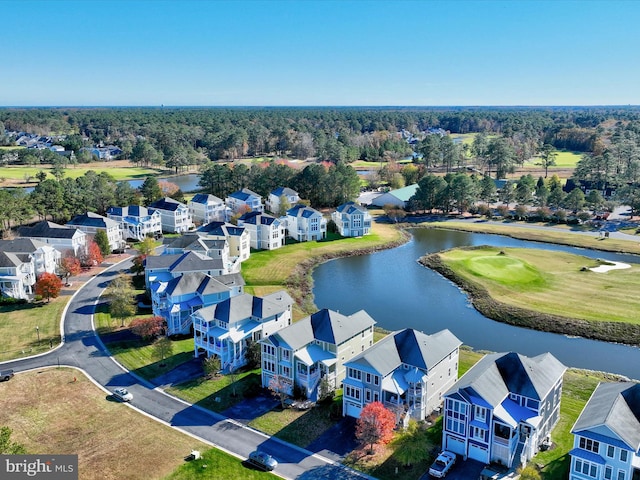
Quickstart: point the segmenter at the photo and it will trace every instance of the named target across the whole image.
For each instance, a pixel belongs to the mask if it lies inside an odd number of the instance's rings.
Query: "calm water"
[[[549,351],[568,366],[618,373],[640,380],[640,348],[613,344],[518,328],[490,320],[477,312],[470,304],[467,297],[453,283],[417,263],[417,259],[425,254],[460,246],[485,244],[494,246],[539,248],[565,251],[591,257],[635,263],[640,263],[640,257],[523,241],[501,236],[440,230],[414,229],[412,241],[398,248],[363,256],[336,259],[319,266],[313,274],[315,303],[319,308],[329,308],[348,315],[360,309],[366,310],[383,329],[394,330],[410,327],[430,334],[448,327],[463,343],[478,349],[497,351],[514,351],[531,356]]]

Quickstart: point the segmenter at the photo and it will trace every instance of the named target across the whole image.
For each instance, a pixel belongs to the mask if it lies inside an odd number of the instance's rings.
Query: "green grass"
[[[131,167],[96,168],[90,164],[82,164],[75,166],[70,166],[64,170],[65,177],[72,178],[77,178],[84,175],[87,171],[95,171],[96,173],[107,172],[117,181],[141,178],[156,175],[167,172],[149,168],[131,166]],[[50,174],[51,168],[48,166],[12,166],[10,167],[0,167],[0,178],[24,180],[25,175],[32,176],[32,182],[37,181],[35,176],[41,169],[48,173],[48,178],[55,178]]]
[[[556,151],[555,166],[548,167],[551,172],[554,169],[565,168],[575,168],[579,160],[581,160],[583,153],[578,152],[564,151]],[[540,157],[534,157],[526,162],[525,161],[525,166],[532,166],[540,162]]]
[[[524,248],[501,249],[492,247],[467,249],[455,249],[439,254],[444,263],[464,279],[481,284],[489,293],[492,298],[504,304],[553,315],[596,322],[619,322],[640,325],[640,298],[629,293],[640,289],[640,266],[635,265],[625,270],[615,270],[604,273],[583,271],[583,267],[594,267],[600,264],[596,260],[563,252],[555,252]],[[567,298],[576,298],[580,301],[567,302]],[[508,265],[504,264],[504,257],[511,259]],[[493,260],[486,257],[499,257]]]
[[[165,477],[165,480],[185,480],[200,479],[217,480],[240,479],[250,480],[268,478],[280,478],[273,474],[246,467],[235,457],[216,449],[212,449],[202,453],[201,459],[187,462],[180,466],[171,474]]]
[[[237,380],[234,387],[231,375],[225,375],[215,376],[210,379],[202,377],[173,386],[166,389],[167,392],[191,403],[216,412],[221,412],[243,400],[246,393],[260,387],[261,383],[261,373],[260,369],[237,372]]]

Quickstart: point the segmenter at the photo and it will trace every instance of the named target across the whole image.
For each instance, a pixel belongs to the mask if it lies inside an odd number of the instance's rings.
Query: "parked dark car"
[[[3,371],[0,371],[0,381],[7,381],[11,379],[14,375],[14,371],[12,370],[7,370]]]
[[[255,451],[250,454],[248,459],[248,463],[260,469],[267,471],[272,471],[277,467],[278,463],[272,456],[264,452],[259,451]]]

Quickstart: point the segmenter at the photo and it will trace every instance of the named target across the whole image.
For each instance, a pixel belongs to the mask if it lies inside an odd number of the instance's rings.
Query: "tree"
[[[291,207],[291,204],[288,199],[286,195],[281,195],[279,198],[279,205],[278,212],[274,212],[280,217],[286,216],[287,212]]]
[[[585,203],[595,210],[600,209],[605,202],[603,197],[598,190],[593,189],[589,192],[585,198]]]
[[[268,388],[272,393],[275,397],[279,399],[281,403],[281,407],[284,409],[285,405],[285,401],[288,396],[287,392],[290,387],[289,383],[285,377],[276,374],[271,377],[268,384]]]
[[[65,280],[71,276],[75,276],[81,274],[81,267],[80,260],[76,257],[71,255],[67,255],[60,260],[59,270],[60,274],[64,276]]]
[[[479,197],[483,200],[488,204],[494,201],[496,194],[497,189],[494,180],[488,175],[483,175],[480,184],[480,192]]]
[[[583,206],[585,202],[585,198],[583,192],[579,188],[575,188],[569,192],[564,199],[563,206],[575,212],[579,211]]]
[[[90,267],[94,266],[99,265],[103,262],[103,257],[100,248],[94,240],[90,239],[87,244],[86,251],[81,255],[80,260],[82,266],[86,267]]]
[[[327,375],[323,375],[320,380],[318,387],[318,401],[322,402],[334,398],[335,390],[331,384]]]
[[[37,281],[35,285],[35,293],[40,296],[47,299],[47,302],[49,302],[51,298],[57,298],[59,295],[62,288],[62,282],[58,276],[52,273],[45,272],[39,276]]]
[[[129,270],[129,271],[137,276],[140,276],[145,270],[145,265],[146,255],[137,255],[132,261],[132,265]]]
[[[488,142],[487,154],[489,165],[495,167],[496,175],[496,179],[505,178],[506,174],[513,171],[515,156],[513,149],[504,137],[495,137]]]
[[[441,206],[443,193],[447,187],[447,183],[442,177],[429,174],[422,178],[418,183],[418,187],[415,193],[412,197],[423,210],[429,210],[433,212],[433,209]]]
[[[548,144],[544,144],[540,151],[540,162],[536,163],[536,165],[540,165],[544,168],[545,172],[545,179],[548,175],[548,167],[556,165],[556,161],[557,153],[552,145]]]
[[[14,455],[27,454],[26,450],[24,446],[16,442],[12,442],[11,439],[12,430],[6,426],[2,426],[0,429],[0,454],[7,455]]]
[[[173,345],[170,339],[166,336],[162,336],[153,343],[153,357],[160,362],[160,366],[164,366],[164,360],[169,356],[170,356],[173,350]]]
[[[406,217],[406,212],[401,208],[395,205],[390,204],[386,204],[382,207],[385,213],[389,219],[396,223],[400,221]]]
[[[163,333],[165,319],[160,316],[155,316],[151,317],[134,319],[130,325],[130,330],[136,335],[141,337],[145,340],[148,340],[157,337]]]
[[[245,351],[245,356],[246,364],[247,368],[251,369],[255,369],[260,367],[261,361],[261,347],[259,343],[252,340],[247,340]]]
[[[211,378],[219,373],[221,369],[221,361],[219,356],[215,355],[205,358],[202,364],[205,375],[207,378]]]
[[[136,246],[136,250],[143,256],[153,255],[155,253],[156,241],[150,237],[146,237]]]
[[[111,248],[107,234],[105,230],[99,230],[95,233],[94,240],[96,244],[97,244],[103,257],[108,256],[111,252]]]
[[[110,312],[112,317],[121,319],[121,326],[124,326],[125,319],[133,315],[136,311],[135,302],[135,294],[131,282],[131,277],[124,275],[118,275],[109,285],[105,290],[104,295],[110,302]]]
[[[374,445],[378,443],[388,443],[392,438],[395,425],[395,415],[380,402],[373,402],[366,405],[362,410],[359,418],[356,423],[356,438],[366,445],[369,445],[369,452],[373,453]]]
[[[521,469],[519,478],[522,480],[540,480],[541,476],[537,469],[532,465],[527,465],[525,468]]]
[[[391,443],[395,453],[394,456],[406,466],[410,466],[419,462],[427,460],[429,456],[429,452],[433,446],[429,438],[426,428],[422,428],[414,419],[409,422],[408,428]]]
[[[158,181],[156,177],[148,176],[140,187],[140,191],[143,197],[143,202],[145,206],[147,206],[163,197],[161,188]]]

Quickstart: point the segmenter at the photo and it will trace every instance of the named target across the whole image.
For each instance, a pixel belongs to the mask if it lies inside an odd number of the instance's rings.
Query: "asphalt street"
[[[254,450],[259,449],[272,455],[280,462],[275,472],[284,478],[317,479],[333,479],[366,478],[366,476],[344,467],[330,459],[266,435],[243,425],[241,423],[170,396],[143,379],[128,372],[111,357],[94,330],[92,320],[102,292],[110,280],[122,271],[127,271],[130,264],[127,259],[109,268],[87,282],[73,296],[63,315],[63,343],[57,348],[43,355],[2,363],[2,369],[13,369],[15,373],[59,365],[81,368],[94,382],[105,390],[105,400],[115,387],[126,387],[134,395],[130,406],[149,416],[192,435],[221,449],[244,459]]]

